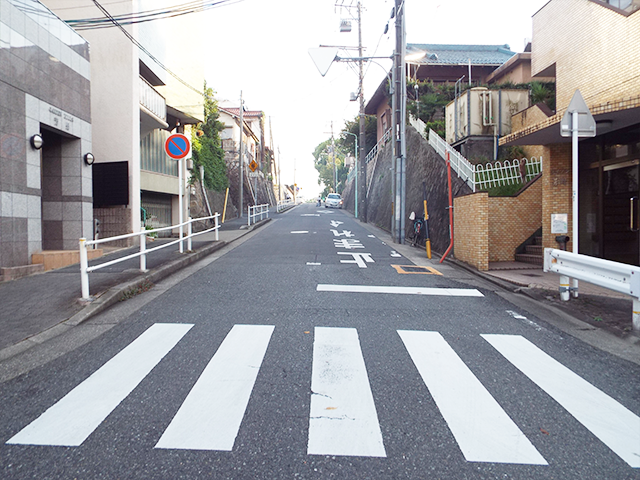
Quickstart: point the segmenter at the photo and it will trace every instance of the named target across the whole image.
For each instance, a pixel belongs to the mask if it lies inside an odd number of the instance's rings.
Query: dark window
[[[92,166],[93,184],[93,204],[95,208],[119,205],[129,205],[129,189],[128,162],[108,162],[106,163],[97,163]]]

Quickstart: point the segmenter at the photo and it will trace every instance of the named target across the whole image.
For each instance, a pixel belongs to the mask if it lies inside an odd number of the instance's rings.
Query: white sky
[[[244,0],[236,4],[211,10],[205,14],[205,78],[220,100],[235,100],[238,104],[241,90],[248,110],[263,110],[273,127],[273,140],[284,183],[293,183],[295,166],[295,180],[301,188],[301,194],[308,198],[316,196],[322,189],[318,184],[312,153],[318,144],[330,137],[331,123],[336,138],[347,120],[353,120],[358,112],[358,102],[349,102],[349,95],[358,89],[357,71],[344,63],[334,63],[325,77],[321,76],[308,54],[308,49],[324,45],[357,46],[357,22],[352,22],[352,33],[339,33],[340,19],[358,15],[356,9],[336,8],[337,3],[356,4],[358,0]],[[464,44],[509,44],[513,52],[522,52],[526,40],[531,38],[531,16],[549,0],[406,0],[407,43]],[[362,0],[363,10],[362,26],[365,55],[390,56],[395,46],[394,23],[390,21],[388,35],[382,35],[394,4],[394,0]],[[386,74],[382,67],[371,64],[365,76],[364,90],[366,103]],[[391,66],[391,61],[381,60],[387,71]]]

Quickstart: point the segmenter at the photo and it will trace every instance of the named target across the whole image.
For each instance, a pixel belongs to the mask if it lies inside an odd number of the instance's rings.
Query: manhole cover
[[[392,265],[396,270],[399,274],[428,274],[443,275],[438,271],[432,267],[424,266],[416,266],[414,265],[410,266],[396,265]]]

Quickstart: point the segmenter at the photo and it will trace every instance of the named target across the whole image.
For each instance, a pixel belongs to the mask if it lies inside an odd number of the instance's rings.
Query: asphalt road
[[[621,479],[640,478],[640,367],[570,337],[540,317],[521,311],[477,278],[448,266],[420,270],[342,211],[319,209],[309,203],[280,216],[234,248],[195,269],[100,316],[81,328],[100,328],[100,336],[0,385],[0,475],[2,479],[163,479],[238,478]]]

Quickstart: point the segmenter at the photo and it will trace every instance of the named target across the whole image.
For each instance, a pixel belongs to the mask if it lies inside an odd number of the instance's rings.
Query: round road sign
[[[171,135],[166,141],[165,144],[165,150],[168,155],[173,159],[181,159],[187,156],[190,150],[190,142],[188,138],[182,134],[179,133]]]

